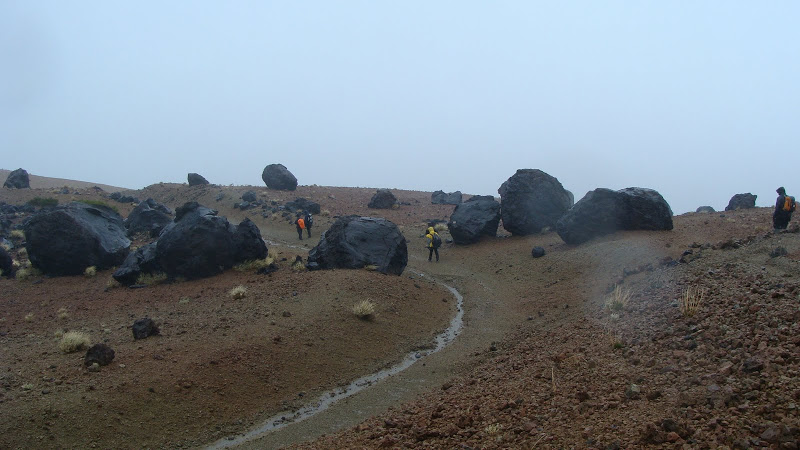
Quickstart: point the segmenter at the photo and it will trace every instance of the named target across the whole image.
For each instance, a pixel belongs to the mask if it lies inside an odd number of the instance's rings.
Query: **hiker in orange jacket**
[[[303,230],[306,228],[304,219],[298,214],[297,218],[294,223],[296,225],[296,229],[298,233],[299,239],[302,240],[303,238]]]
[[[792,212],[794,211],[795,205],[794,198],[786,195],[785,187],[780,187],[775,191],[779,194],[776,203],[775,209],[773,215],[773,226],[775,230],[781,230],[786,229],[791,218]]]

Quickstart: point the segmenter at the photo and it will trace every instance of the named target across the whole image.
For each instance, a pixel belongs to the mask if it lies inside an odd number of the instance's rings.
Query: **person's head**
[[[432,235],[434,232],[434,228],[432,227],[430,227],[427,229],[428,233]]]
[[[780,187],[775,191],[780,195],[785,195],[786,193],[785,189],[784,187]]]

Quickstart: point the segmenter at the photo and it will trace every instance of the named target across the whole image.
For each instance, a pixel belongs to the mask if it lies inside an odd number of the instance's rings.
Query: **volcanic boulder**
[[[673,228],[671,208],[657,191],[644,188],[628,188],[617,191],[603,188],[599,188],[590,192],[570,209],[557,223],[557,233],[567,244],[580,244],[598,236],[609,234],[619,230],[669,230]]]
[[[0,246],[0,272],[2,272],[2,276],[11,277],[13,274],[13,260],[11,257],[6,251],[4,247]]]
[[[106,206],[96,206],[78,202],[73,202],[65,206],[37,213],[25,226],[26,247],[31,263],[48,275],[75,275],[83,273],[87,267],[94,266],[100,270],[120,265],[128,255],[130,244],[121,216]]]
[[[173,211],[165,205],[158,203],[149,197],[147,200],[137,205],[129,215],[124,223],[129,235],[144,232],[148,233],[153,237],[157,236],[165,226],[172,222]]]
[[[132,328],[133,336],[135,340],[145,339],[150,336],[160,335],[160,331],[156,323],[150,318],[146,317],[144,318],[138,319],[133,323]]]
[[[29,175],[26,170],[20,168],[10,172],[6,180],[2,186],[13,189],[21,189],[30,188]]]
[[[268,188],[272,189],[294,191],[298,185],[296,177],[282,164],[270,164],[265,167],[262,173],[262,179]]]
[[[257,195],[254,191],[250,190],[251,191],[246,191],[243,195],[242,193],[241,199],[246,202],[256,202],[257,200]]]
[[[520,169],[497,189],[501,197],[501,215],[504,228],[515,235],[526,235],[540,232],[544,227],[554,227],[560,218],[572,205],[570,195],[556,178],[538,169]]]
[[[188,177],[188,182],[189,186],[206,185],[211,184],[203,176],[197,173],[189,173],[187,179]]]
[[[735,194],[730,200],[728,205],[726,206],[725,211],[737,210],[738,209],[747,209],[754,208],[755,206],[757,196],[750,193],[743,193],[741,194]]]
[[[701,206],[696,209],[697,214],[698,213],[714,213],[715,211],[715,209],[713,207],[709,206]]]
[[[388,189],[378,189],[371,199],[368,205],[369,208],[378,209],[389,209],[393,207],[397,202],[397,200],[393,193]]]
[[[128,255],[121,266],[113,273],[112,277],[121,284],[127,286],[135,284],[138,278],[141,274],[149,274],[163,272],[160,266],[156,260],[156,241],[138,248],[135,252]]]
[[[431,200],[431,204],[444,204],[457,205],[462,203],[462,193],[459,191],[448,193],[440,190],[432,193]]]
[[[405,238],[395,224],[383,218],[377,218],[353,216],[347,216],[339,219],[321,236],[319,244],[310,251],[308,257],[308,269],[322,269],[345,268],[357,269],[370,265],[376,266],[379,272],[399,275],[403,272],[408,260],[407,246]]]
[[[191,201],[177,209],[175,221],[164,228],[156,244],[156,261],[163,271],[172,277],[178,276],[190,279],[212,276],[245,260],[266,258],[267,248],[257,227],[247,219],[238,227],[230,224],[225,217],[217,216],[217,212]]]
[[[297,198],[296,200],[288,202],[284,205],[287,210],[294,211],[308,211],[313,214],[320,214],[321,210],[321,206],[317,203],[303,198]]]
[[[491,196],[474,196],[465,202],[457,205],[447,225],[454,242],[457,244],[470,244],[476,242],[483,236],[496,236],[498,226],[500,218],[500,204]]]
[[[113,349],[107,345],[102,343],[98,343],[89,348],[84,358],[84,363],[87,367],[97,363],[100,366],[105,366],[111,363],[115,357],[115,353]]]

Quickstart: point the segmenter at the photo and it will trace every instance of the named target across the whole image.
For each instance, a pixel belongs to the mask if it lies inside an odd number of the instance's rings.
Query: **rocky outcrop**
[[[730,211],[740,209],[745,209],[754,208],[755,206],[757,195],[749,193],[743,193],[741,194],[735,194],[730,200],[728,205],[726,206],[725,211]]]
[[[701,206],[697,208],[696,212],[701,213],[711,213],[715,212],[715,209],[713,207],[709,206]]]
[[[38,213],[25,225],[26,248],[31,262],[37,268],[50,275],[75,275],[83,273],[87,267],[95,266],[100,270],[120,265],[129,253],[130,241],[127,237],[122,218],[110,208],[103,206],[96,206],[78,202],[73,202],[66,206]]]
[[[141,248],[127,258],[119,269],[112,276],[123,285],[133,284],[141,273],[165,272],[169,277],[180,277],[191,279],[212,276],[247,260],[266,258],[267,248],[256,225],[247,218],[237,226],[231,225],[225,217],[217,216],[217,212],[191,201],[176,210],[176,219],[162,231],[157,241]]]
[[[459,191],[448,193],[440,190],[432,193],[431,200],[431,204],[445,204],[456,205],[462,203],[462,193]]]
[[[515,235],[527,235],[540,232],[544,227],[554,227],[563,214],[572,206],[570,195],[556,178],[538,169],[519,169],[515,174],[502,184],[498,191],[501,197],[501,216],[504,229]]]
[[[203,176],[197,173],[189,173],[187,179],[188,177],[188,182],[189,186],[207,185],[210,184]]]
[[[25,170],[21,168],[10,172],[6,180],[3,185],[3,187],[14,189],[26,189],[30,188],[29,173]]]
[[[262,179],[265,183],[267,187],[271,189],[293,191],[296,189],[298,183],[296,178],[286,167],[281,164],[270,164],[265,167],[262,173]]]
[[[671,209],[668,204],[656,190],[642,188],[628,188],[617,191],[603,188],[599,188],[590,192],[570,209],[557,223],[557,233],[567,244],[579,244],[596,237],[612,233],[618,230],[671,230],[673,226]]]
[[[321,206],[317,203],[303,198],[297,198],[296,200],[285,203],[285,209],[293,212],[300,211],[307,211],[313,214],[320,214],[321,210]]]
[[[356,269],[375,265],[378,272],[400,275],[406,266],[408,259],[406,240],[396,225],[386,219],[354,216],[347,216],[339,219],[321,236],[319,244],[309,252],[307,268],[312,269],[324,269],[343,268]]]
[[[110,193],[109,198],[116,201],[120,203],[138,203],[141,201],[137,197],[129,195],[125,195],[120,192],[115,192],[111,194]]]
[[[393,207],[397,203],[397,199],[392,192],[388,189],[378,189],[371,199],[368,205],[369,208],[378,209],[389,209]]]
[[[165,226],[172,222],[173,218],[173,211],[165,205],[158,203],[151,198],[148,199],[138,204],[129,215],[124,223],[129,235],[140,233],[146,233],[155,238]]]
[[[496,236],[498,226],[500,219],[500,204],[491,196],[473,196],[464,203],[457,205],[447,225],[454,242],[457,244],[470,244],[476,242],[483,236]]]

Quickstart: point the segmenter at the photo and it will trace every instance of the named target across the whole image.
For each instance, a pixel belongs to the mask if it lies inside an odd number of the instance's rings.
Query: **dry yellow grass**
[[[698,310],[703,300],[705,294],[705,290],[689,286],[683,291],[679,304],[682,315],[689,317],[693,316]]]
[[[90,266],[85,269],[84,274],[85,276],[90,278],[96,276],[97,272],[97,270],[96,266]]]
[[[615,285],[614,289],[606,300],[605,303],[606,308],[612,311],[617,312],[621,311],[625,309],[629,303],[631,298],[631,294],[630,290],[619,285]]]
[[[247,289],[244,285],[240,285],[233,288],[229,291],[229,295],[234,299],[242,299],[246,297]]]
[[[375,311],[375,304],[368,300],[362,300],[362,301],[353,306],[352,312],[359,318],[362,319],[366,319],[371,318]]]
[[[84,333],[76,331],[69,331],[63,335],[58,345],[60,350],[64,353],[71,353],[87,349],[91,343],[89,336]]]
[[[151,286],[160,284],[166,281],[168,277],[165,273],[144,274],[143,272],[137,279],[136,283],[142,285],[146,285]]]

